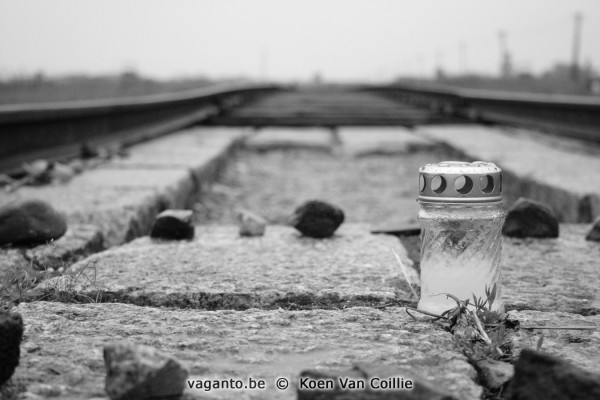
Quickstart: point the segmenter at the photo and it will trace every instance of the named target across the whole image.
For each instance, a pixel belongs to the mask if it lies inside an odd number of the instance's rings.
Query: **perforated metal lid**
[[[444,161],[436,164],[429,164],[419,169],[419,202],[475,203],[480,202],[497,202],[502,200],[502,170],[493,163],[478,161],[473,162],[453,161]]]

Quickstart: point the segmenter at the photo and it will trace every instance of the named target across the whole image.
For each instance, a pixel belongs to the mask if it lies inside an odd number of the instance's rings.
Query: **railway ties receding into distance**
[[[580,96],[528,95],[472,90],[421,87],[408,85],[384,86],[323,86],[293,87],[263,85],[222,85],[169,95],[157,95],[116,100],[100,100],[47,104],[0,106],[0,171],[9,171],[20,166],[23,162],[41,158],[65,158],[77,156],[83,143],[93,146],[117,146],[135,143],[204,121],[214,125],[257,126],[279,125],[288,126],[403,126],[412,127],[425,124],[468,122],[497,123],[528,127],[551,133],[596,143],[600,142],[600,99]]]

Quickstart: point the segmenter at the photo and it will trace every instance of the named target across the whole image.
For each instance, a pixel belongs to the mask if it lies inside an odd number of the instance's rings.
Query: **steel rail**
[[[562,135],[593,142],[600,143],[600,98],[589,96],[517,93],[496,91],[439,87],[434,88],[415,85],[395,85],[391,86],[364,86],[361,90],[366,90],[418,106],[426,107],[444,114],[462,117],[478,122],[488,122],[538,128],[549,133]]]
[[[275,85],[227,84],[220,84],[204,88],[174,93],[105,100],[92,100],[69,102],[6,105],[0,106],[0,171],[8,171],[19,167],[22,163],[39,158],[44,158],[53,160],[70,158],[78,156],[82,145],[110,147],[128,145],[159,136],[189,126],[229,108],[281,88]]]

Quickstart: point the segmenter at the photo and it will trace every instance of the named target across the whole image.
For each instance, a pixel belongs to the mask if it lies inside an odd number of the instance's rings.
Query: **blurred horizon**
[[[229,0],[220,2],[207,0],[180,0],[174,4],[158,0],[108,2],[97,0],[55,0],[51,2],[40,0],[0,1],[0,79],[41,73],[46,76],[88,75],[92,76],[113,75],[128,71],[156,80],[204,77],[215,80],[236,78],[304,82],[319,79],[331,82],[389,82],[401,77],[432,78],[438,75],[498,75],[508,60],[510,73],[538,75],[558,64],[570,64],[573,58],[576,14],[581,15],[578,60],[580,66],[596,70],[600,64],[600,2],[592,0],[554,1],[542,0],[492,2],[477,0],[415,2],[391,0],[252,0]]]
[[[139,95],[201,87],[214,82],[242,80],[294,83],[390,83],[409,80],[487,89],[518,90],[547,93],[600,94],[600,2],[593,0],[539,0],[494,2],[477,0],[433,0],[426,2],[391,0],[225,0],[178,0],[175,4],[158,0],[109,2],[98,0],[19,0],[0,0],[0,102],[54,101]]]

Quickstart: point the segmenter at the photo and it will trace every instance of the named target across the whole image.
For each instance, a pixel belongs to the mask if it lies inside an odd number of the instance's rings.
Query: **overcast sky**
[[[206,0],[0,0],[0,77],[42,71],[49,75],[75,73],[103,74],[133,69],[145,75],[162,78],[186,75],[205,75],[216,78],[239,76],[280,80],[306,80],[318,73],[325,79],[374,81],[391,79],[402,74],[431,75],[437,63],[450,74],[460,71],[498,73],[500,60],[499,31],[506,31],[508,46],[517,68],[537,73],[560,61],[569,62],[571,58],[575,12],[583,14],[581,60],[600,68],[600,0],[594,0]]]

